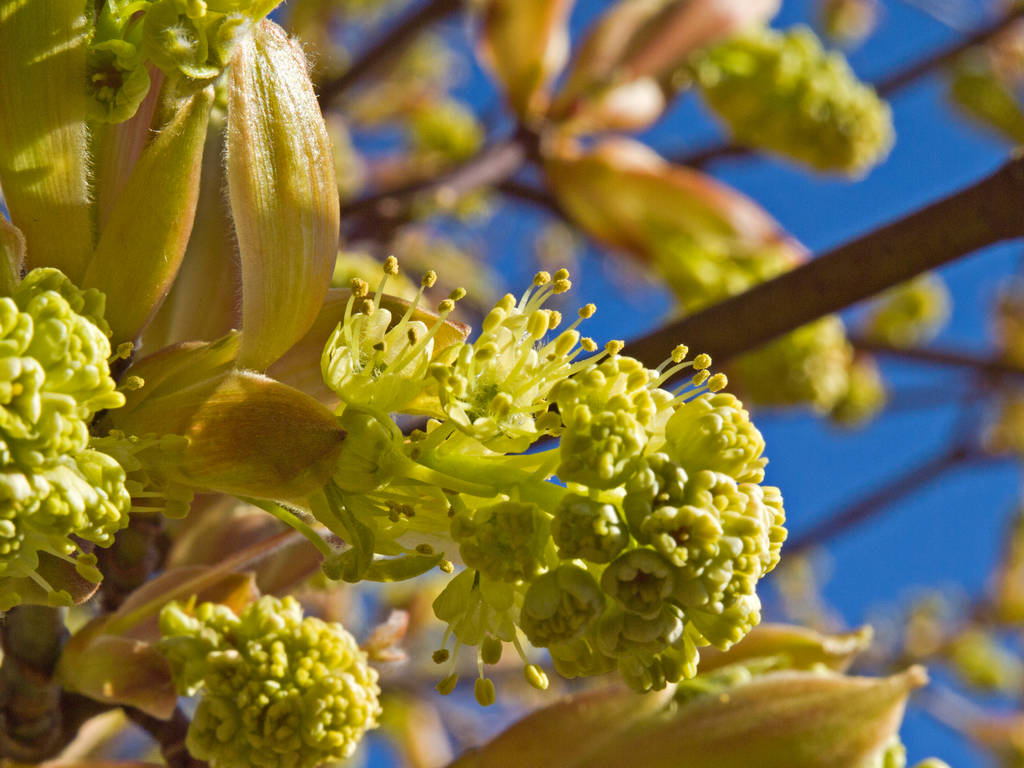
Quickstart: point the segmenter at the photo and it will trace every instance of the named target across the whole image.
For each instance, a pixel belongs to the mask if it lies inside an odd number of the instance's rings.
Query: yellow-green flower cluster
[[[227,64],[236,41],[250,26],[270,12],[279,0],[108,0],[100,9],[89,51],[88,74],[93,118],[107,122],[121,122],[133,116],[150,88],[149,63],[158,67],[168,76],[208,82],[219,76]]]
[[[291,596],[281,600],[265,595],[236,616],[229,608],[209,602],[194,608],[170,602],[160,614],[161,649],[171,663],[176,685],[183,695],[202,694],[186,738],[186,746],[193,756],[216,768],[311,768],[350,757],[367,730],[376,727],[380,713],[378,677],[352,635],[339,625],[303,616],[301,606]]]
[[[400,317],[394,317],[391,311],[378,304],[390,277],[397,275],[397,262],[391,258],[385,266],[385,277],[377,291],[376,300],[370,297],[368,285],[359,278],[352,280],[352,295],[346,307],[344,318],[328,341],[321,359],[322,374],[325,381],[347,405],[369,408],[385,413],[404,410],[421,394],[419,385],[424,381],[433,353],[435,333],[441,328],[437,323],[430,330],[422,320],[414,319],[415,303]],[[434,284],[436,276],[430,273],[423,278],[421,290]]]
[[[440,563],[432,547],[409,548],[415,540],[438,542],[438,529],[447,530],[466,567],[441,593],[434,606],[457,645],[479,646],[478,700],[485,705],[494,701],[493,684],[482,672],[510,642],[525,659],[527,680],[541,688],[546,680],[526,654],[523,641],[549,651],[559,672],[570,677],[618,670],[638,690],[657,688],[695,673],[698,645],[730,646],[760,620],[756,582],[775,565],[786,531],[779,489],[764,486],[763,439],[736,398],[720,392],[726,379],[709,373],[710,358],[679,347],[656,371],[621,353],[622,342],[611,342],[602,349],[577,329],[596,309],[588,304],[564,330],[560,312],[544,307],[548,299],[570,289],[568,272],[539,273],[522,297],[506,296],[486,315],[478,339],[431,346],[461,290],[442,303],[433,325],[414,320],[416,302],[398,319],[357,283],[343,321],[324,350],[324,379],[344,400],[338,419],[348,434],[330,490],[312,513],[352,546],[329,565],[344,579],[420,572]],[[399,406],[432,416],[426,427],[406,440],[385,411]],[[559,438],[559,446],[530,454],[526,450],[544,437]],[[684,372],[690,377],[676,390],[662,386]],[[454,668],[438,688],[446,693],[454,687]],[[435,659],[455,661],[446,646]],[[385,273],[398,271],[389,260]]]
[[[734,369],[735,377],[740,381],[746,395],[756,404],[768,406],[783,406],[807,403],[820,412],[828,412],[839,402],[849,388],[848,374],[853,358],[853,350],[846,338],[842,321],[836,316],[826,316],[794,331],[737,360]]]
[[[857,356],[848,370],[846,390],[832,406],[829,416],[836,424],[851,427],[855,427],[866,423],[884,408],[888,397],[885,386],[877,365],[869,356]]]
[[[894,142],[890,109],[870,87],[858,81],[842,54],[826,52],[809,28],[797,27],[785,33],[764,29],[748,32],[717,45],[698,56],[693,65],[696,80],[713,110],[727,122],[737,142],[776,152],[821,170],[860,174],[882,160]]]
[[[770,279],[796,266],[792,249],[783,243],[770,244],[755,248],[744,245],[735,238],[722,237],[709,230],[698,234],[678,235],[660,240],[652,255],[657,268],[676,296],[684,313],[692,313],[746,290],[755,285]]]
[[[9,297],[0,297],[0,606],[9,607],[20,601],[8,578],[30,577],[52,594],[52,589],[35,572],[40,551],[66,560],[79,551],[78,539],[105,546],[112,542],[114,533],[126,524],[129,501],[123,470],[113,458],[89,447],[89,423],[98,411],[121,406],[124,401],[109,373],[108,360],[111,352],[103,316],[104,297],[96,290],[80,291],[56,269],[36,269],[29,273]],[[75,562],[83,575],[97,582],[100,578],[91,556],[80,555]]]
[[[483,129],[471,110],[460,102],[450,99],[425,104],[412,113],[409,125],[411,149],[423,159],[433,162],[448,163],[466,159],[478,151],[484,140]]]
[[[933,273],[925,273],[907,282],[891,288],[880,296],[868,321],[866,331],[871,337],[897,347],[908,347],[931,341],[949,317],[951,302],[948,289],[940,277]]]

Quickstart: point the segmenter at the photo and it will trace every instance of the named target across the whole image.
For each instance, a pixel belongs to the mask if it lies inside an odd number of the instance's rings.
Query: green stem
[[[524,471],[511,466],[500,457],[480,457],[461,455],[441,455],[434,453],[420,458],[420,462],[449,476],[453,475],[473,483],[489,483],[496,489],[487,496],[495,496],[499,493],[497,489],[516,489],[523,501],[535,503],[551,512],[566,493],[566,489],[551,482],[539,478],[535,472]]]
[[[324,557],[330,557],[333,553],[330,547],[316,531],[295,514],[278,504],[267,501],[246,498],[242,500],[269,513],[285,524],[300,533],[313,544]]]
[[[497,486],[493,484],[493,473],[489,476],[484,473],[476,473],[471,476],[461,471],[461,462],[444,469],[439,468],[436,461],[425,462],[422,457],[419,461],[411,461],[402,468],[402,474],[407,478],[444,489],[481,497],[490,497],[498,495],[499,491]]]

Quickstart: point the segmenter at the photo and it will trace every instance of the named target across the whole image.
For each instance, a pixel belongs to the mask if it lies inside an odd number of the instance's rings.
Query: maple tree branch
[[[403,50],[405,45],[427,26],[437,22],[460,10],[463,4],[461,0],[428,0],[399,20],[375,42],[368,47],[341,75],[321,85],[318,93],[321,103],[326,104],[354,85],[362,78],[384,63],[393,59]]]
[[[380,242],[386,241],[395,228],[408,221],[417,205],[422,202],[443,204],[447,201],[455,201],[464,195],[477,189],[498,184],[515,174],[537,151],[537,136],[526,129],[521,128],[508,138],[496,141],[486,146],[475,156],[436,177],[416,181],[400,187],[371,194],[342,206],[341,217],[346,237],[351,240],[370,239]]]
[[[999,359],[968,352],[933,348],[911,347],[896,347],[868,338],[852,335],[848,338],[856,349],[878,356],[884,356],[907,361],[940,366],[969,369],[989,377],[1024,376],[1024,367]]]
[[[951,195],[866,234],[769,281],[690,316],[671,323],[628,344],[625,352],[654,367],[679,343],[686,343],[692,349],[710,354],[719,364],[741,353],[750,351],[785,333],[979,249],[1005,240],[1024,236],[1024,156],[1015,156],[991,175]]]
[[[818,521],[807,530],[786,542],[783,548],[784,555],[791,556],[801,553],[810,548],[819,545],[880,514],[889,506],[955,467],[986,458],[968,446],[958,445],[933,457],[840,510]]]

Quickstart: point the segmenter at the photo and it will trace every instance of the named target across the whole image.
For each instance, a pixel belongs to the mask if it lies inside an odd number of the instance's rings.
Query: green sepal
[[[373,561],[375,538],[373,531],[358,519],[346,503],[346,498],[332,482],[325,486],[322,500],[326,502],[327,510],[317,510],[314,514],[337,535],[349,544],[350,548],[326,560],[323,566],[324,573],[331,579],[355,583],[364,579]]]

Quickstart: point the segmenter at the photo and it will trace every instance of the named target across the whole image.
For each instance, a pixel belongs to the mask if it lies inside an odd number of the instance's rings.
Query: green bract
[[[177,687],[185,695],[201,694],[199,705],[187,735],[187,747],[193,756],[208,761],[213,768],[309,768],[350,757],[367,729],[375,728],[380,714],[378,677],[353,637],[338,624],[330,624],[313,617],[303,618],[300,604],[289,596],[281,600],[266,595],[244,609],[238,616],[223,606],[206,602],[194,609],[171,602],[160,612],[161,649],[171,662]]]
[[[0,297],[0,606],[8,608],[22,601],[10,579],[28,576],[44,587],[51,600],[66,601],[68,596],[57,594],[36,572],[40,552],[66,559],[80,551],[77,538],[107,547],[113,540],[113,534],[126,525],[130,502],[123,468],[110,456],[89,448],[89,425],[97,411],[120,407],[125,402],[110,375],[108,362],[111,352],[103,316],[104,297],[97,290],[81,291],[56,269],[33,269],[8,297]],[[100,579],[93,557],[79,556],[76,562],[81,573],[94,582]]]

